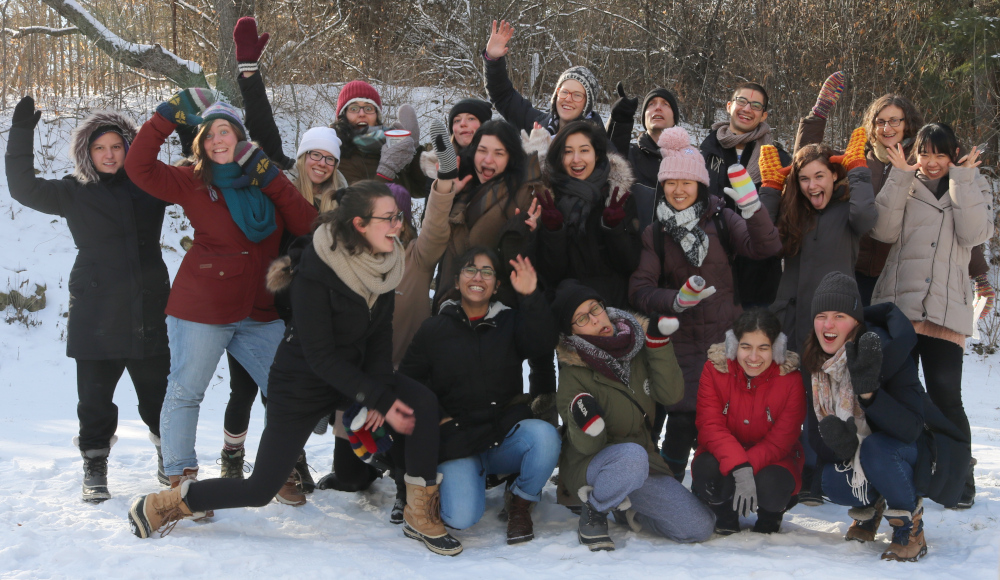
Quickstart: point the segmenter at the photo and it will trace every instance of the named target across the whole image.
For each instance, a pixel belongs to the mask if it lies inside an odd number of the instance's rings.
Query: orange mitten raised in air
[[[762,182],[761,187],[766,187],[774,189],[782,192],[785,180],[790,171],[790,167],[782,167],[776,146],[770,145],[762,145],[760,152],[758,165]]]
[[[844,154],[830,157],[831,163],[840,164],[847,171],[860,167],[867,167],[867,161],[865,155],[865,146],[867,142],[867,133],[864,127],[859,127],[853,131],[847,148]]]

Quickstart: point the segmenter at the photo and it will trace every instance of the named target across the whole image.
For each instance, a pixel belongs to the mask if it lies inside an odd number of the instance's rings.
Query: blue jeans
[[[917,493],[913,479],[913,469],[918,456],[916,443],[905,443],[885,433],[879,432],[866,437],[861,445],[860,459],[868,483],[861,498],[854,496],[850,483],[853,469],[846,468],[845,464],[828,464],[823,467],[822,482],[824,495],[835,504],[856,507],[873,505],[881,494],[885,499],[888,509],[897,509],[911,512],[916,509]]]
[[[526,500],[536,502],[541,499],[541,491],[558,463],[561,446],[561,439],[556,429],[550,423],[536,419],[525,419],[514,426],[500,445],[477,455],[444,462],[437,468],[443,477],[440,489],[441,517],[445,524],[453,528],[462,529],[470,527],[480,520],[485,510],[486,475],[518,473],[511,492]]]
[[[269,322],[259,322],[248,318],[235,323],[212,325],[188,321],[167,315],[167,327],[171,358],[167,389],[160,417],[161,439],[165,473],[169,475],[181,475],[184,469],[198,466],[195,450],[195,440],[200,404],[223,353],[228,350],[251,376],[265,396],[269,371],[279,344],[284,333],[284,323],[280,320]]]

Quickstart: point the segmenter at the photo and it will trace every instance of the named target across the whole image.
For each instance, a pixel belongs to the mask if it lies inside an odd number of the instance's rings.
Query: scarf
[[[577,179],[563,173],[555,173],[550,176],[550,184],[557,194],[556,205],[563,215],[566,226],[576,228],[580,234],[586,234],[586,223],[593,206],[600,204],[603,198],[603,189],[608,180],[611,168],[609,161],[605,160],[601,165],[596,166],[590,176],[584,180]]]
[[[891,163],[890,159],[889,159],[886,147],[876,140],[872,147],[872,151],[876,158],[884,165],[890,165]]]
[[[321,260],[353,291],[364,299],[370,310],[379,296],[395,289],[401,280],[404,270],[404,253],[401,243],[397,238],[394,250],[390,253],[373,253],[366,250],[356,254],[349,254],[342,243],[338,244],[336,249],[331,249],[333,242],[333,235],[329,224],[318,227],[313,236],[313,246]]]
[[[824,363],[821,372],[812,374],[811,381],[815,413],[818,421],[831,415],[846,421],[853,416],[858,429],[859,445],[852,460],[836,466],[837,471],[843,473],[853,469],[850,481],[853,495],[863,502],[867,496],[867,480],[860,459],[861,442],[871,433],[864,413],[853,390],[847,366],[846,348],[842,346],[834,356]]]
[[[382,126],[370,126],[365,133],[358,134],[352,137],[352,142],[362,153],[369,154],[379,153],[386,140]]]
[[[220,189],[222,193],[233,220],[251,242],[258,243],[265,239],[277,229],[275,209],[274,203],[257,186],[251,186],[240,188],[232,188],[232,182],[243,175],[242,168],[235,162],[224,164],[212,164],[212,184]]]
[[[687,261],[695,267],[700,267],[707,255],[709,243],[708,237],[704,230],[699,226],[700,220],[705,208],[705,201],[699,201],[683,211],[676,211],[665,199],[661,197],[656,207],[656,220],[663,225],[664,229],[681,248]]]
[[[762,182],[759,169],[759,158],[761,145],[774,145],[771,129],[766,122],[762,122],[753,130],[748,133],[740,134],[735,134],[730,131],[728,120],[713,124],[711,129],[716,132],[717,139],[723,148],[729,149],[752,142],[757,142],[749,161],[745,166],[754,183],[758,184]]]
[[[606,309],[615,330],[614,335],[609,337],[573,335],[566,336],[563,340],[564,344],[575,349],[587,366],[609,379],[623,384],[629,387],[631,361],[646,343],[646,337],[639,323],[630,313],[610,307]]]

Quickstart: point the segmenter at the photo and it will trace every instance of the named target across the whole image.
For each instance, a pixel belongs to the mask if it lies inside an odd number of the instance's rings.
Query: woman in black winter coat
[[[77,373],[79,436],[74,438],[84,459],[83,500],[98,503],[111,498],[107,488],[107,460],[114,441],[119,411],[112,398],[119,379],[127,368],[136,390],[139,412],[159,453],[159,419],[167,384],[170,362],[164,311],[170,291],[170,279],[162,258],[159,241],[166,204],[133,185],[123,169],[125,156],[137,130],[132,120],[116,111],[101,111],[90,115],[73,131],[70,150],[75,164],[74,174],[59,180],[36,178],[33,163],[33,131],[41,115],[31,97],[23,97],[14,110],[6,157],[6,174],[12,198],[34,210],[64,217],[79,252],[69,278],[69,308],[67,356],[76,359]],[[157,478],[166,484],[160,457]]]
[[[638,266],[642,243],[635,201],[628,191],[634,180],[628,162],[618,154],[609,152],[607,137],[594,124],[583,121],[576,121],[565,126],[555,137],[549,147],[544,168],[548,189],[540,200],[542,226],[537,231],[537,267],[546,288],[554,288],[564,279],[573,278],[599,292],[608,306],[623,309],[628,308],[628,279]]]
[[[461,552],[461,544],[446,532],[437,511],[440,476],[437,472],[438,414],[436,397],[423,385],[393,372],[391,359],[394,289],[403,273],[403,250],[397,239],[403,219],[390,190],[383,184],[366,180],[344,190],[336,210],[322,215],[309,243],[292,269],[281,263],[269,272],[269,288],[277,291],[289,285],[293,321],[287,326],[270,372],[266,423],[253,473],[247,480],[221,479],[198,481],[185,479],[177,488],[139,498],[128,512],[133,534],[143,538],[181,518],[200,517],[206,510],[265,505],[285,483],[299,453],[320,418],[356,403],[364,406],[356,415],[364,418],[360,429],[376,432],[386,424],[396,436],[406,436],[407,499],[404,534],[425,543],[433,552],[450,556]]]
[[[507,535],[508,545],[533,540],[533,529],[530,513],[531,505],[541,499],[541,492],[559,459],[560,437],[553,424],[533,418],[529,395],[523,394],[522,363],[527,359],[552,352],[558,336],[551,312],[537,284],[537,276],[529,260],[519,256],[510,262],[513,269],[509,280],[517,293],[518,309],[510,309],[495,298],[498,285],[499,259],[493,251],[481,246],[469,249],[457,263],[463,264],[453,281],[461,298],[444,301],[439,315],[425,320],[410,345],[399,371],[426,384],[438,397],[442,415],[440,465],[443,476],[441,491],[441,517],[447,525],[460,530],[478,523],[484,512],[487,475],[518,473],[510,488]]]

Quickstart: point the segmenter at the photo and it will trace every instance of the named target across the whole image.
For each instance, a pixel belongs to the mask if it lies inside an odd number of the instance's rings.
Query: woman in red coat
[[[710,348],[700,381],[697,400],[698,447],[692,465],[692,490],[712,508],[717,517],[716,532],[723,535],[739,532],[739,516],[756,511],[758,517],[752,531],[763,533],[778,533],[783,515],[791,499],[799,490],[804,459],[799,439],[805,414],[805,399],[797,354],[786,350],[786,338],[775,315],[764,309],[753,309],[740,315],[726,336],[726,342],[714,345]]]

